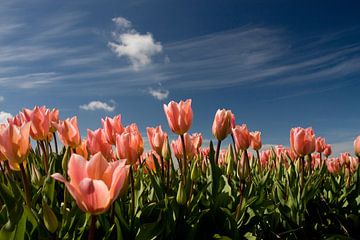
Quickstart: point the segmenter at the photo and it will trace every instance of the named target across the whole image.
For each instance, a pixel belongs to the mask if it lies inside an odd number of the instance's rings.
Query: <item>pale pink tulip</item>
[[[80,133],[78,128],[77,117],[75,116],[76,117],[68,118],[63,121],[59,121],[59,123],[54,123],[55,128],[58,130],[58,135],[64,146],[74,148],[78,147],[81,143]]]
[[[354,141],[354,151],[356,156],[360,157],[360,136],[358,136]]]
[[[292,149],[298,156],[302,157],[309,154],[313,153],[315,150],[315,135],[312,129],[310,128],[306,128],[306,129],[298,127],[299,128],[292,128],[290,132],[290,144]]]
[[[104,158],[100,152],[97,153],[88,161],[81,156],[73,153],[68,164],[68,175],[70,178],[70,182],[65,179],[61,174],[57,173],[52,175],[53,178],[65,184],[68,190],[75,200],[79,208],[83,211],[91,214],[96,215],[106,212],[117,197],[125,192],[128,184],[128,180],[129,167],[125,165],[125,161],[119,161],[109,162]]]
[[[146,127],[149,143],[151,147],[155,152],[161,156],[162,154],[163,144],[166,143],[167,133],[163,132],[161,126],[157,126],[156,128]]]
[[[184,102],[185,101],[181,101],[178,103],[172,101],[167,105],[163,105],[164,110],[170,129],[175,133],[179,135],[182,135],[189,130],[192,124],[193,114],[191,106],[191,99],[189,99]]]
[[[245,150],[249,148],[251,142],[250,135],[250,134],[246,125],[247,124],[243,124],[241,125],[236,125],[232,130],[233,135],[235,140],[236,148],[237,151],[241,150]]]
[[[104,130],[100,128],[94,131],[88,129],[87,145],[88,151],[89,151],[91,155],[95,155],[96,153],[101,152],[104,157],[109,161],[115,160],[115,158],[112,147],[107,141],[105,135]]]
[[[250,144],[251,146],[255,151],[260,149],[262,146],[261,136],[261,132],[257,131],[253,132],[250,132],[250,136],[251,142]]]
[[[322,153],[325,149],[326,145],[325,138],[317,137],[315,140],[315,151],[319,153]]]
[[[50,110],[48,109],[44,106],[40,107],[36,106],[33,110],[25,109],[23,111],[25,115],[26,120],[31,122],[30,135],[34,140],[46,140],[50,131],[51,123],[50,114]]]
[[[50,132],[52,133],[56,132],[57,128],[57,126],[56,124],[60,123],[59,122],[59,110],[55,108],[54,107],[50,113]]]
[[[30,141],[29,137],[30,129],[30,123],[26,123],[20,127],[19,127],[11,123],[8,126],[4,127],[0,130],[0,151],[6,158],[9,162],[16,163],[22,163],[27,157],[30,147]]]
[[[115,145],[116,143],[116,135],[119,134],[123,133],[124,129],[121,122],[121,116],[120,114],[112,118],[107,117],[104,119],[102,119],[102,124],[105,134],[107,140],[111,145]]]
[[[138,129],[136,124],[130,124],[132,125],[126,127],[124,132],[122,134],[118,135],[117,134],[116,143],[116,148],[119,159],[126,159],[128,164],[132,164],[132,165],[136,163],[142,154],[144,150],[144,145],[143,140],[141,134]]]
[[[227,136],[227,135],[231,133],[232,127],[232,119],[233,115],[230,110],[221,109],[223,110],[218,109],[215,115],[215,116],[212,127],[212,132],[215,137],[220,141],[223,141]]]

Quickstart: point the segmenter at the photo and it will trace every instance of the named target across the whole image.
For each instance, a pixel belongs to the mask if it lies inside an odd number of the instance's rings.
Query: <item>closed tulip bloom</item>
[[[360,136],[358,136],[354,141],[354,151],[356,156],[359,157],[360,157]]]
[[[350,163],[350,153],[346,152],[342,153],[341,152],[339,159],[340,164],[343,165],[347,165],[347,167]]]
[[[161,126],[157,126],[156,128],[147,127],[147,134],[149,141],[149,143],[151,147],[157,154],[162,155],[163,144],[164,144],[167,137],[167,133],[163,132]]]
[[[260,162],[261,166],[266,166],[268,163],[270,159],[271,155],[271,150],[263,150],[265,151],[261,151],[260,154]]]
[[[341,168],[341,166],[340,162],[338,158],[333,158],[335,159],[330,159],[327,161],[326,162],[327,168],[330,173],[334,174],[338,174]]]
[[[135,164],[142,154],[144,150],[144,145],[142,137],[140,133],[137,129],[136,125],[132,125],[132,126],[127,128],[122,134],[118,135],[117,134],[116,143],[116,148],[119,159],[125,159],[127,160],[127,164]]]
[[[26,121],[27,123],[26,118],[23,112],[20,112],[12,118],[8,118],[7,120],[9,124],[13,124],[20,127],[21,126],[22,126]]]
[[[317,137],[315,140],[315,151],[319,153],[322,153],[324,150],[326,146],[325,138]]]
[[[89,151],[91,155],[95,155],[96,153],[101,152],[104,157],[109,161],[114,160],[115,158],[112,147],[107,141],[105,135],[104,130],[100,128],[94,131],[88,129],[87,146]]]
[[[173,132],[179,135],[183,134],[189,130],[192,124],[193,114],[191,106],[191,99],[189,99],[184,102],[185,101],[181,101],[178,103],[172,101],[167,105],[163,104],[164,111],[166,115],[169,126],[172,131]]]
[[[290,132],[290,143],[291,147],[296,154],[301,157],[310,154],[315,151],[315,135],[312,129],[310,128],[306,128],[306,129],[298,127],[299,128],[292,128]]]
[[[64,146],[74,148],[78,147],[81,143],[80,133],[78,127],[77,118],[76,116],[71,118],[67,118],[67,119],[58,123],[54,123],[54,125],[58,130],[58,135]]]
[[[356,157],[350,157],[350,169],[351,173],[355,173],[356,172],[359,165],[359,159]]]
[[[192,145],[193,143],[194,147],[197,151],[198,153],[199,151],[199,150],[202,144],[202,134],[200,133],[194,133],[191,135],[192,141]]]
[[[232,127],[232,119],[233,115],[230,110],[221,109],[223,110],[218,109],[215,115],[215,116],[212,127],[212,132],[215,137],[220,141],[224,140],[227,136],[227,135],[231,133]]]
[[[50,114],[50,110],[49,110],[44,107],[45,106],[41,107],[36,106],[32,111],[27,109],[24,110],[25,115],[27,119],[31,122],[30,135],[34,140],[46,140],[48,136],[48,134],[50,130],[51,125]]]
[[[332,149],[330,144],[326,144],[325,148],[324,149],[323,154],[327,157],[329,157],[332,153]]]
[[[158,155],[155,151],[151,150],[150,152],[144,153],[143,152],[141,159],[142,157],[142,162],[145,162],[146,167],[151,171],[156,171],[156,168],[155,161],[157,161],[159,166],[161,166],[160,155]],[[147,173],[148,172],[145,167],[144,172],[145,173]]]
[[[9,162],[16,163],[22,163],[26,158],[28,154],[30,147],[30,141],[29,137],[30,131],[30,123],[26,123],[20,127],[13,124],[9,124],[8,126],[4,127],[0,130],[0,150]]]
[[[116,135],[119,134],[123,133],[124,129],[121,122],[121,116],[120,114],[112,118],[107,117],[104,119],[102,119],[102,124],[105,134],[107,140],[111,145],[115,145],[116,143]]]
[[[59,122],[59,110],[55,108],[53,108],[50,113],[50,132],[53,133],[57,131],[56,124],[60,123]]]
[[[194,143],[195,136],[191,136],[190,134],[186,133],[184,135],[185,148],[187,159],[187,160],[191,160],[196,155],[197,151],[197,150]],[[179,159],[183,159],[183,149],[182,142],[180,136],[179,136],[177,140],[173,140],[171,145],[174,155]]]
[[[243,124],[240,126],[241,125],[234,126],[236,127],[232,129],[232,132],[234,136],[236,147],[237,151],[241,150],[245,150],[249,148],[251,141],[250,134],[246,125],[247,124]]]
[[[125,161],[119,161],[109,162],[99,153],[96,154],[88,161],[81,156],[73,153],[68,164],[68,175],[71,181],[67,181],[61,174],[57,173],[52,175],[53,178],[65,184],[68,190],[75,200],[79,208],[83,211],[93,215],[97,215],[106,212],[119,195],[123,194],[127,188],[129,167],[125,165]]]
[[[252,148],[256,151],[260,149],[262,146],[261,136],[261,132],[257,131],[253,132],[250,132],[250,137],[251,141],[250,144]]]

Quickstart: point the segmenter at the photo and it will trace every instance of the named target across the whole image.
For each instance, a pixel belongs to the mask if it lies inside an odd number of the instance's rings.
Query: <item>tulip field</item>
[[[135,123],[123,127],[120,115],[101,119],[102,128],[87,131],[87,137],[81,140],[76,117],[61,120],[57,109],[49,110],[45,106],[21,110],[18,115],[8,119],[8,123],[0,125],[0,239],[229,239],[360,239],[360,136],[354,139],[354,152],[333,156],[331,147],[324,138],[317,136],[312,128],[295,127],[289,130],[289,142],[266,149],[262,149],[261,132],[249,131],[246,124],[238,123],[230,110],[218,110],[215,114],[212,127],[213,138],[208,146],[203,146],[201,133],[192,133],[193,112],[190,99],[178,102],[172,101],[162,107],[171,132],[165,133],[160,126],[145,128],[148,136],[143,136]],[[144,152],[144,139],[147,137],[151,150]]]

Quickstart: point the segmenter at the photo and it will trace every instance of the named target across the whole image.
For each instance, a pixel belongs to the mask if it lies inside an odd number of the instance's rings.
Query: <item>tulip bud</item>
[[[194,161],[192,162],[191,171],[191,176],[190,176],[192,181],[196,181],[198,180],[200,176],[200,172],[199,172],[200,170],[198,166],[199,159],[197,157],[196,161]]]
[[[166,137],[163,144],[162,149],[162,155],[165,161],[169,161],[171,157],[171,152],[169,143],[168,138],[169,137]]]
[[[177,203],[181,205],[185,205],[186,203],[186,196],[184,192],[184,187],[182,186],[182,182],[179,182],[179,185],[176,199]]]
[[[36,168],[34,164],[32,164],[31,167],[31,182],[36,185],[39,186],[41,186],[43,184],[43,180],[41,175],[37,168]]]
[[[249,166],[250,165],[246,164],[246,159],[245,152],[243,152],[241,156],[241,158],[239,162],[238,161],[237,172],[238,176],[240,180],[241,181],[245,181],[248,176],[249,176],[250,172]]]
[[[229,145],[228,150],[227,150],[225,158],[227,163],[227,171],[226,169],[227,175],[230,175],[231,174],[233,170],[234,158],[234,153],[232,148],[230,144]]]
[[[43,218],[45,226],[49,232],[53,233],[57,230],[58,226],[58,221],[56,216],[52,210],[45,201],[44,203],[43,201]]]

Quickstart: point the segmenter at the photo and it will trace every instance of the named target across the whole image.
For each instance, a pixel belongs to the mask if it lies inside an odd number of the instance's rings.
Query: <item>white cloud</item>
[[[163,100],[167,98],[169,94],[169,91],[164,89],[154,89],[150,88],[149,90],[149,94],[153,96],[155,98],[159,100]]]
[[[7,123],[7,119],[12,117],[13,116],[9,113],[2,111],[0,111],[0,124]]]
[[[2,96],[0,96],[0,102],[3,102],[4,101],[4,97]]]
[[[117,18],[113,18],[112,21],[118,26],[124,28],[130,28],[131,26],[131,22],[128,20],[122,17],[115,17]]]
[[[104,102],[98,101],[92,101],[87,104],[81,105],[79,106],[80,108],[81,109],[89,111],[103,110],[106,111],[111,112],[115,110],[115,106],[111,106]]]
[[[124,18],[120,17],[111,19],[116,23],[116,25],[127,29],[127,31],[120,33],[112,32],[116,42],[109,42],[108,44],[111,49],[114,53],[120,57],[127,57],[130,61],[134,69],[137,70],[141,67],[145,66],[151,63],[151,57],[161,52],[162,52],[162,46],[160,42],[155,42],[155,41],[151,33],[142,34],[138,33],[135,29],[131,28],[131,22]]]

